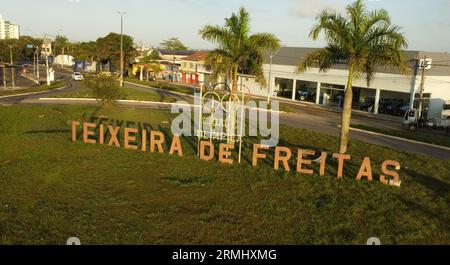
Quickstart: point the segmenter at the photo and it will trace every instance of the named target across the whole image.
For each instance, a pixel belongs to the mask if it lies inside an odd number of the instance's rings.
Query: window
[[[450,104],[444,104],[443,106],[443,110],[450,110]]]

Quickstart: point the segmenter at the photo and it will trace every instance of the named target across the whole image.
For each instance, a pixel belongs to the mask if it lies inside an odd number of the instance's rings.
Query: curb
[[[369,134],[381,136],[397,140],[399,140],[412,143],[417,144],[423,145],[435,148],[439,148],[445,150],[450,151],[450,148],[448,147],[438,145],[422,142],[417,141],[399,137],[393,136],[375,132],[365,130],[354,128],[350,128],[350,130],[354,131],[361,132]]]
[[[172,105],[181,106],[186,106],[190,107],[199,108],[200,106],[201,105],[188,104],[184,103],[168,102],[160,102],[148,101],[126,100],[118,100],[115,102],[122,103],[131,103],[153,105],[163,105],[174,106]],[[87,101],[92,102],[97,100],[93,98],[41,98],[38,100],[57,101]],[[254,110],[258,110],[282,114],[286,113],[283,111],[279,111],[267,110],[253,107],[251,108],[246,107],[246,109]]]
[[[65,86],[48,90],[33,92],[18,94],[8,95],[4,96],[0,96],[0,99],[15,97],[22,96],[32,95],[44,93],[57,90],[61,90],[67,87],[67,85]]]

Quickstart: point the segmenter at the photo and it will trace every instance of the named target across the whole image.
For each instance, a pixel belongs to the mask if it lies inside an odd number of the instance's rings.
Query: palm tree
[[[210,53],[205,61],[206,66],[211,68],[212,72],[212,77],[217,77],[223,75],[231,78],[232,82],[231,94],[236,94],[238,89],[238,76],[239,72],[256,76],[258,82],[264,82],[264,78],[262,69],[262,65],[265,52],[279,48],[280,42],[273,34],[265,33],[250,34],[250,17],[248,12],[242,7],[237,15],[234,12],[230,18],[226,18],[224,27],[208,25],[204,26],[199,32],[203,39],[216,43],[219,47]]]
[[[328,45],[324,48],[317,50],[307,55],[299,64],[298,71],[302,72],[312,67],[318,67],[321,72],[327,71],[334,64],[347,64],[349,71],[348,80],[346,88],[342,117],[339,152],[343,154],[347,152],[353,97],[352,85],[354,80],[365,76],[368,87],[373,81],[377,67],[394,67],[404,74],[409,72],[401,50],[408,47],[404,34],[400,32],[400,27],[391,24],[391,19],[387,11],[383,9],[368,11],[362,0],[358,0],[346,8],[346,16],[324,10],[316,18],[317,24],[313,26],[309,36],[316,41],[322,32]]]
[[[145,56],[143,56],[139,61],[140,75],[140,81],[143,81],[143,74],[145,67],[147,70],[147,82],[150,70],[156,71],[154,70],[160,69],[160,66],[157,60],[160,60],[161,58],[156,50],[152,50],[152,51]]]

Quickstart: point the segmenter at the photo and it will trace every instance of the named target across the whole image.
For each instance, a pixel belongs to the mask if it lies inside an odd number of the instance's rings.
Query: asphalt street
[[[336,111],[302,104],[288,105],[295,110],[295,113],[284,113],[280,115],[280,123],[286,125],[298,128],[302,128],[338,137],[340,132],[339,125],[341,120],[340,113]],[[370,133],[357,131],[351,131],[351,139],[367,143],[388,147],[400,151],[426,155],[446,160],[450,160],[450,150],[425,144],[401,140],[379,135],[375,135]],[[81,90],[79,82],[70,81],[68,87],[57,91],[51,91],[25,96],[17,96],[0,99],[0,104],[90,104],[98,104],[94,101],[74,101],[68,102],[53,100],[51,102],[38,99]],[[400,121],[373,117],[369,117],[365,115],[356,113],[352,119],[352,124],[365,124],[369,126],[397,129],[401,129],[401,125]],[[127,86],[144,92],[160,94],[166,96],[171,96],[183,101],[192,102],[192,96],[189,95],[175,94],[169,91],[145,87],[138,85],[127,83]],[[121,106],[132,107],[138,107],[158,109],[169,109],[171,105],[163,104],[157,104],[153,105],[130,103],[125,102],[120,104]],[[66,78],[70,78],[70,75],[58,72],[57,77]]]

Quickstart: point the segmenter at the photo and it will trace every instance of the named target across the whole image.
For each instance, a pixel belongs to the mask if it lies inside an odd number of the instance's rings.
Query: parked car
[[[374,103],[375,103],[374,100],[368,99],[370,100],[367,100],[363,103],[360,105],[360,110],[363,111],[371,112],[373,111]]]
[[[74,72],[72,75],[72,79],[76,81],[80,81],[84,80],[84,79],[83,75],[79,72]]]
[[[303,91],[299,90],[301,91],[297,91],[296,99],[301,100],[299,101],[311,100],[315,100],[316,94],[317,93],[312,93],[307,91]]]

